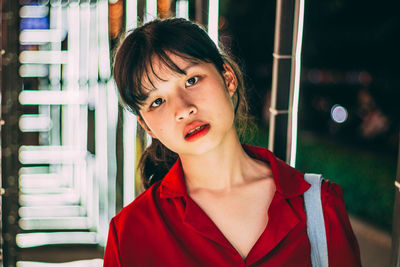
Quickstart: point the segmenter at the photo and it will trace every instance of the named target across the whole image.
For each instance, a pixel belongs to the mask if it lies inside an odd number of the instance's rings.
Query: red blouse
[[[158,182],[139,196],[111,220],[108,239],[105,252],[104,267],[157,266],[211,266],[281,266],[311,266],[310,245],[306,228],[306,218],[303,201],[303,193],[311,186],[304,179],[303,174],[277,158],[267,149],[249,145],[242,145],[247,154],[270,163],[277,190],[268,210],[269,220],[265,229],[250,251],[246,259],[242,258],[213,222],[197,204],[188,196],[180,160],[175,163],[163,180]],[[348,218],[340,185],[327,181],[322,184],[322,203],[325,222],[330,267],[337,266],[343,267],[361,266],[359,247]]]

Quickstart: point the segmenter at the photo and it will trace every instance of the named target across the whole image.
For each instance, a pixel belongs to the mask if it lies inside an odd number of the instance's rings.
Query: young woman
[[[268,266],[311,266],[310,243],[307,234],[307,224],[303,198],[303,194],[311,185],[304,180],[304,175],[278,159],[268,149],[240,143],[237,125],[242,130],[246,123],[246,105],[242,75],[236,64],[225,54],[218,49],[202,28],[184,19],[154,20],[138,28],[128,35],[118,49],[115,60],[114,71],[115,80],[122,100],[127,108],[135,114],[140,124],[152,137],[152,143],[145,151],[140,162],[140,169],[146,190],[112,219],[105,253],[104,266]],[[322,184],[321,195],[326,231],[330,266],[361,266],[358,245],[349,222],[340,188],[337,184],[327,181]]]

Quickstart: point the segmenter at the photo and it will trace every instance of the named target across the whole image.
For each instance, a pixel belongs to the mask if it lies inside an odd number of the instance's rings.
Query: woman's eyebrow
[[[199,65],[199,63],[197,62],[190,62],[186,67],[182,69],[186,74],[187,70],[195,66]]]
[[[148,96],[150,96],[152,94],[154,94],[152,93],[159,90],[156,88],[151,88],[153,89],[148,89]]]
[[[186,75],[187,70],[189,70],[189,69],[198,65],[199,65],[199,62],[189,62],[189,64],[185,67],[182,69],[181,69]],[[149,96],[155,92],[159,90],[155,87],[152,88],[149,88],[148,90],[148,94]],[[167,81],[169,80],[164,80]]]

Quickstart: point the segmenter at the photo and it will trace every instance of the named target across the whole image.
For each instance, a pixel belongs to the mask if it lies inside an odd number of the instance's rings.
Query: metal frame
[[[276,14],[275,39],[273,58],[272,90],[270,114],[269,148],[278,157],[293,166],[295,166],[297,133],[297,110],[299,93],[300,63],[304,1],[302,0],[278,0],[276,6]]]

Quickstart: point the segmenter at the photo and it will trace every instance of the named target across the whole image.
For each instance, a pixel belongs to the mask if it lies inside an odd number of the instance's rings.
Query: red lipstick
[[[193,121],[185,126],[183,133],[183,137],[188,141],[194,141],[194,139],[196,139],[206,134],[210,128],[210,126],[209,124],[202,121]]]

